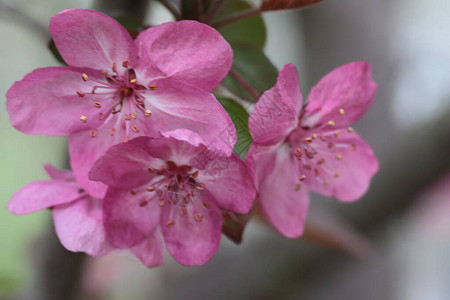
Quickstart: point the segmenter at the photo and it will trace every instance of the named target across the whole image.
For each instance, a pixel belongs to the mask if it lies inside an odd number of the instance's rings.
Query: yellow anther
[[[147,109],[146,111],[145,109],[145,116],[148,117],[152,114],[151,110]]]
[[[84,82],[88,81],[89,78],[87,74],[85,73],[83,73],[82,76],[83,81],[86,81]]]
[[[310,137],[308,137],[304,139],[304,143],[308,144],[312,143],[313,139]]]
[[[348,132],[350,133],[354,131],[355,130],[351,127],[348,127]]]
[[[137,117],[137,113],[135,112],[134,111],[131,115],[133,119],[136,119]]]
[[[318,135],[316,134],[318,133],[314,133],[312,136],[313,139],[316,139]]]
[[[345,110],[342,108],[339,109],[339,114],[342,115],[346,114],[345,113]]]
[[[340,174],[339,173],[335,173],[334,176],[335,178],[339,178],[340,176]]]
[[[137,79],[132,79],[128,82],[132,83],[136,83],[137,81]]]
[[[328,124],[330,126],[334,126],[335,124],[335,122],[333,121],[329,121]]]
[[[300,175],[302,176],[298,179],[301,181],[304,181],[306,179],[306,175],[302,174],[304,175]]]
[[[81,116],[80,118],[81,122],[86,123],[87,119],[87,117],[85,116]]]
[[[341,154],[337,154],[336,157],[337,160],[341,160],[342,159],[342,155]]]
[[[150,90],[156,90],[158,86],[154,84],[149,84],[148,86]]]

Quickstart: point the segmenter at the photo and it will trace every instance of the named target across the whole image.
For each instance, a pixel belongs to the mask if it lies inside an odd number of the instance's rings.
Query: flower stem
[[[255,8],[257,9],[251,9],[241,12],[232,15],[224,18],[215,23],[211,24],[211,26],[217,28],[245,18],[262,13],[261,9],[259,8]]]
[[[259,93],[254,89],[251,86],[241,75],[232,68],[229,73],[244,89],[253,96],[255,100],[259,97]]]
[[[204,23],[209,24],[216,15],[219,10],[221,7],[224,1],[225,0],[215,0],[211,5],[208,12],[205,16],[202,21]]]

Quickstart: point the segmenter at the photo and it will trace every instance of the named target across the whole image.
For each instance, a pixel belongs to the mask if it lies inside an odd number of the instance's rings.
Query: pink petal
[[[104,224],[107,234],[108,240],[114,245],[120,248],[127,248],[132,247],[143,241],[148,237],[153,234],[160,220],[160,208],[156,199],[152,199],[153,194],[147,193],[144,187],[133,190],[116,189],[110,188],[105,197],[103,207]]]
[[[157,69],[164,73],[166,77],[177,79],[208,91],[214,88],[225,76],[228,72],[231,66],[233,54],[230,46],[215,29],[204,24],[199,23],[195,21],[182,21],[167,23],[150,28],[140,33],[136,40],[136,44],[140,55],[144,62],[141,66],[145,67],[150,66],[152,70],[150,76],[154,74],[153,69]]]
[[[131,250],[140,260],[144,265],[150,268],[153,267],[158,266],[162,264],[164,260],[164,244],[160,233],[157,231],[152,235],[139,244],[131,248]]]
[[[299,113],[301,108],[303,99],[300,91],[296,67],[291,64],[287,64],[280,72],[275,86],[263,94],[250,115],[249,120],[249,129],[255,143],[263,145],[275,144],[282,140],[297,126]]]
[[[234,154],[228,157],[222,156],[212,160],[209,160],[205,169],[200,171],[198,178],[198,182],[205,184],[206,191],[214,198],[221,208],[227,210],[239,213],[248,213],[252,206],[256,192],[253,180],[247,167],[243,161],[236,155]]]
[[[252,146],[251,153],[255,161],[257,174],[259,183],[259,191],[258,198],[262,211],[265,216],[280,233],[290,238],[294,238],[302,235],[303,231],[309,204],[309,197],[307,187],[299,182],[298,170],[296,169],[297,163],[291,154],[290,147],[286,144],[282,144],[279,148],[274,151],[266,151],[265,147]]]
[[[315,158],[316,160],[324,159],[324,163],[317,167],[318,172],[318,176],[314,176],[313,171],[304,170],[303,173],[306,174],[306,181],[310,189],[326,196],[333,196],[342,201],[353,201],[358,199],[366,192],[370,185],[370,181],[379,168],[378,161],[369,145],[355,132],[341,131],[338,138],[334,138],[334,146],[330,148],[324,143],[310,144],[315,148],[318,153]],[[333,135],[333,131],[328,134]]]
[[[137,187],[150,182],[155,175],[148,173],[148,168],[155,165],[155,160],[159,161],[151,156],[148,152],[149,145],[151,145],[151,139],[145,137],[141,137],[132,140],[125,144],[119,144],[112,147],[101,157],[96,161],[89,174],[89,178],[92,180],[100,181],[114,188],[122,188],[129,189]]]
[[[44,167],[45,170],[51,179],[56,180],[75,181],[72,171],[68,170],[61,170],[54,167],[53,165],[49,164],[45,164]]]
[[[231,154],[236,140],[236,130],[228,114],[211,93],[203,91],[195,87],[179,81],[170,79],[163,79],[152,82],[159,87],[150,96],[146,96],[146,104],[152,112],[151,121],[146,123],[147,128],[147,132],[153,131],[153,137],[158,132],[163,132],[183,128],[190,130],[201,136],[205,143],[227,154]]]
[[[27,185],[15,193],[10,200],[7,205],[8,210],[13,214],[20,215],[31,213],[39,210],[74,201],[82,195],[79,190],[79,188],[75,182],[71,182],[55,180],[49,181],[36,181]]]
[[[184,207],[185,211],[183,214],[183,207],[168,205],[164,206],[161,217],[161,226],[167,249],[178,262],[184,265],[201,265],[207,262],[215,253],[218,249],[220,242],[221,236],[222,218],[221,213],[217,205],[209,199],[204,199],[209,202],[209,208],[205,208],[201,200],[193,205]]]
[[[46,68],[37,69],[25,76],[21,81],[15,82],[6,94],[7,100],[7,109],[10,116],[11,124],[18,130],[28,134],[42,134],[54,136],[63,135],[68,135],[77,131],[89,128],[88,126],[96,126],[100,122],[95,114],[97,112],[93,109],[87,109],[92,105],[87,105],[77,94],[77,90],[90,90],[95,83],[91,81],[83,82],[81,75],[84,73],[77,69],[65,67],[50,67]],[[89,77],[100,78],[101,74],[98,72],[90,70],[85,70]],[[79,120],[82,115],[87,117],[88,123],[84,123]]]
[[[60,240],[66,249],[75,252],[84,252],[93,256],[101,256],[107,254],[115,248],[106,240],[106,234],[103,226],[102,207],[102,200],[91,198],[88,195],[76,201],[56,206],[53,210],[53,216],[55,224],[55,229]]]
[[[132,64],[137,64],[137,56],[134,43],[129,34],[117,21],[101,13],[92,10],[80,9],[69,9],[61,12],[52,18],[49,27],[57,48],[68,65],[78,67],[86,67],[99,70],[111,70],[113,63],[119,65],[126,59],[130,60]]]
[[[340,128],[348,126],[360,119],[373,102],[377,88],[377,84],[372,80],[370,63],[365,62],[353,62],[337,68],[329,73],[319,81],[317,85],[313,87],[307,101],[305,125],[309,125],[311,127],[326,124],[330,121],[334,122],[336,127]]]

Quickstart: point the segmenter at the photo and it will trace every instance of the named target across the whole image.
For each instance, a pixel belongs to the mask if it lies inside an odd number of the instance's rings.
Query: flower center
[[[140,129],[137,123],[138,119],[144,117],[146,118],[152,116],[152,111],[146,106],[145,99],[145,94],[157,89],[156,85],[149,83],[145,86],[138,81],[135,70],[132,68],[129,59],[124,59],[119,70],[116,63],[113,64],[110,71],[102,71],[103,79],[95,79],[91,78],[85,73],[81,74],[83,82],[94,82],[95,85],[89,85],[89,92],[78,90],[75,92],[80,98],[84,98],[92,104],[91,108],[98,110],[97,115],[98,119],[104,124],[109,124],[108,134],[113,137],[118,130],[125,132],[122,138],[122,142],[127,143],[131,135],[140,133]],[[88,133],[92,137],[96,137],[99,132],[97,128],[91,128]],[[82,115],[79,120],[86,124],[88,120],[87,116]]]
[[[340,163],[343,158],[343,154],[349,148],[356,151],[356,145],[349,143],[348,138],[341,139],[345,130],[349,133],[353,132],[353,128],[349,127],[346,129],[334,129],[335,122],[330,120],[329,122],[318,127],[310,128],[299,124],[298,128],[294,129],[288,137],[287,140],[292,150],[292,154],[298,161],[299,179],[300,183],[296,184],[296,190],[301,190],[301,182],[308,181],[309,182],[316,180],[320,181],[323,186],[328,187],[330,179],[336,179],[340,177],[340,173],[337,170],[336,160]],[[342,108],[340,112],[344,111]]]
[[[148,169],[149,173],[156,175],[146,190],[148,192],[155,193],[158,198],[158,202],[159,206],[171,205],[177,208],[180,217],[185,217],[187,213],[187,207],[201,205],[208,209],[211,205],[206,201],[199,203],[201,192],[205,189],[205,185],[197,180],[199,172],[198,170],[194,170],[191,166],[186,165],[178,166],[172,161],[168,161],[157,169],[150,167]],[[194,213],[194,218],[197,222],[201,222],[204,216],[199,212]],[[138,204],[142,207],[146,206],[148,202],[147,200],[143,200]],[[175,224],[173,220],[165,224],[169,227]]]

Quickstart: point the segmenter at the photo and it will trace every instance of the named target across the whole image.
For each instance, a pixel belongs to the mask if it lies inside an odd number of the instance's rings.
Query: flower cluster
[[[51,207],[57,233],[63,245],[71,251],[82,251],[92,255],[103,255],[118,248],[130,250],[148,267],[162,264],[164,257],[164,244],[175,259],[185,265],[201,265],[208,261],[218,249],[222,231],[222,215],[229,212],[248,214],[256,198],[266,218],[286,237],[296,237],[301,235],[308,208],[308,190],[314,191],[346,201],[357,200],[367,189],[371,179],[378,169],[378,163],[370,147],[349,126],[360,118],[373,101],[376,87],[370,76],[370,66],[363,62],[355,62],[336,69],[321,80],[312,90],[304,106],[295,67],[287,64],[280,73],[276,85],[264,93],[249,116],[249,129],[254,141],[245,162],[232,152],[237,134],[230,117],[211,92],[229,72],[233,57],[232,48],[215,29],[195,21],[183,21],[167,23],[144,30],[133,40],[125,29],[112,18],[91,10],[72,9],[61,12],[51,19],[50,30],[57,48],[68,66],[37,69],[13,85],[7,93],[7,107],[12,125],[26,134],[41,134],[53,136],[68,136],[70,161],[74,173],[45,166],[51,180],[31,183],[16,193],[7,205],[13,214],[24,214]]]

